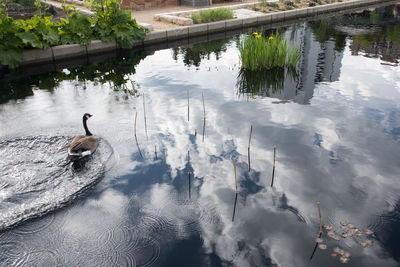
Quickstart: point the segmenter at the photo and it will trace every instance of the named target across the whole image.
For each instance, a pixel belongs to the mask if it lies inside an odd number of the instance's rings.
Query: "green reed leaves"
[[[297,46],[290,47],[286,38],[283,38],[279,33],[268,37],[262,35],[255,32],[244,37],[239,46],[240,56],[243,70],[244,69],[253,71],[266,69],[290,67],[295,67],[300,57],[300,52]]]
[[[198,13],[192,13],[191,18],[192,19],[194,24],[200,23],[204,23],[221,20],[229,19],[233,18],[233,13],[232,9],[228,8],[220,8],[216,9],[206,10],[201,11]]]

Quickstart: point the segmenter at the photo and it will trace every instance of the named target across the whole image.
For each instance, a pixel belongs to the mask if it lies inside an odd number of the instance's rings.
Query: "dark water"
[[[18,138],[70,136],[82,132],[81,115],[87,111],[95,115],[89,121],[89,130],[110,144],[113,150],[112,162],[101,179],[90,191],[64,207],[0,233],[0,264],[6,266],[208,266],[335,266],[340,264],[340,255],[330,256],[339,248],[353,266],[398,266],[400,262],[400,189],[400,66],[400,27],[398,6],[388,6],[373,10],[285,27],[281,30],[301,48],[302,55],[296,72],[273,71],[261,74],[241,72],[237,46],[240,36],[189,46],[131,55],[122,54],[115,60],[33,76],[18,73],[4,74],[1,81],[0,130],[1,144]],[[29,192],[40,201],[56,186],[57,179],[48,172],[47,177],[52,180],[43,192]],[[324,250],[316,246],[319,224],[317,201],[321,206]],[[1,166],[2,181],[12,181],[9,164]],[[276,164],[274,182],[271,188],[274,148],[276,146]],[[57,190],[70,190],[70,181],[62,181]],[[236,196],[233,162],[235,162],[239,189]],[[252,130],[249,163],[248,146],[251,124]],[[188,89],[189,93],[189,121],[188,116]],[[32,157],[27,153],[25,161]]]

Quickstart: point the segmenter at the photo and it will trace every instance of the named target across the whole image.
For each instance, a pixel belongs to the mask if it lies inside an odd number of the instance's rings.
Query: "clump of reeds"
[[[242,64],[242,68],[253,71],[260,70],[270,69],[274,68],[295,67],[300,57],[300,51],[298,46],[294,46],[290,47],[286,38],[277,33],[268,37],[256,32],[243,37],[239,47],[240,57]]]
[[[233,15],[233,10],[229,8],[220,8],[216,9],[206,10],[201,11],[198,13],[193,13],[191,14],[191,18],[194,24],[201,23],[205,23],[209,22],[222,20],[229,19],[233,18],[234,14]]]

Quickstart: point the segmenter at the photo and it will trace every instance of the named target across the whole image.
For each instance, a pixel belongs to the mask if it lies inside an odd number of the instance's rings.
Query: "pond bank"
[[[390,0],[355,0],[355,1],[336,3],[313,7],[292,10],[272,13],[251,17],[245,18],[206,23],[167,30],[155,31],[149,33],[144,40],[138,40],[134,42],[134,49],[144,49],[149,50],[160,49],[197,42],[207,41],[209,35],[224,33],[229,36],[255,27],[272,28],[282,26],[281,24],[292,23],[298,21],[313,19],[323,16],[335,15],[341,13],[368,7],[378,6],[384,3],[394,3],[398,1]],[[115,51],[119,49],[118,45],[115,41],[107,42],[96,40],[87,45],[76,44],[55,46],[44,50],[36,49],[30,49],[24,50],[23,59],[21,66],[29,66],[41,64],[54,64],[75,58],[87,58],[100,54]]]

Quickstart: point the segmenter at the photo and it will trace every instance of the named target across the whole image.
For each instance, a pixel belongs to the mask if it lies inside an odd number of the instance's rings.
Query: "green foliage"
[[[77,11],[74,7],[68,6],[63,6],[64,10],[67,15],[66,19],[62,18],[58,24],[58,34],[60,37],[62,44],[74,44],[72,43],[88,44],[93,38],[91,18],[85,16],[77,13]]]
[[[19,30],[15,23],[13,19],[7,16],[6,11],[0,8],[0,62],[5,65],[10,66],[12,69],[18,66],[22,59],[22,53],[24,44],[20,38],[16,34]]]
[[[209,22],[222,20],[229,19],[233,18],[233,10],[229,8],[217,8],[219,9],[203,10],[198,13],[192,13],[191,18],[195,24],[200,23],[205,23]]]
[[[116,39],[122,48],[131,48],[134,40],[139,39],[144,39],[147,31],[143,28],[140,27],[134,19],[131,19],[130,11],[126,10],[121,10],[119,1],[115,0],[106,0],[103,2],[98,0],[93,3],[96,14],[94,21],[94,35],[98,38],[102,40],[111,40]]]
[[[270,7],[278,9],[279,7],[279,5],[277,3],[273,2],[267,2],[266,5]]]
[[[295,67],[300,57],[299,48],[296,46],[290,47],[287,42],[286,38],[282,38],[278,33],[272,36],[266,37],[257,33],[253,33],[244,37],[239,45],[240,57],[242,64],[242,68],[253,71],[259,70],[270,69],[277,67],[280,68],[287,67]]]
[[[27,20],[16,20],[15,23],[19,31],[16,35],[20,38],[26,47],[39,48],[43,49],[59,43],[59,38],[55,24],[52,20],[52,16],[42,17],[36,15],[31,18]]]
[[[132,48],[134,40],[145,38],[147,30],[139,26],[135,20],[131,18],[130,11],[125,10],[121,10],[119,0],[97,0],[94,4],[95,15],[91,18],[78,13],[75,8],[68,6],[63,6],[67,15],[65,19],[61,18],[59,22],[54,22],[52,16],[44,16],[47,7],[38,0],[35,3],[40,14],[26,20],[21,19],[15,20],[8,16],[6,10],[0,8],[0,63],[9,67],[14,68],[18,66],[22,60],[22,53],[24,48],[37,48],[44,49],[54,45],[78,43],[79,44],[87,44],[92,40],[99,39],[105,41],[117,40],[121,48]]]

